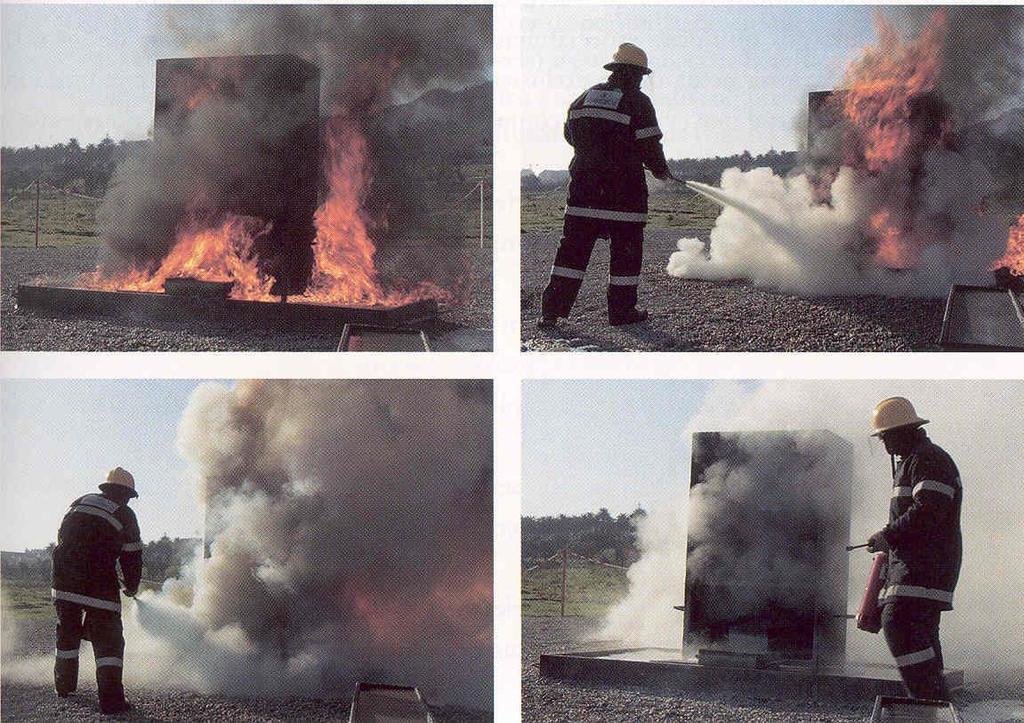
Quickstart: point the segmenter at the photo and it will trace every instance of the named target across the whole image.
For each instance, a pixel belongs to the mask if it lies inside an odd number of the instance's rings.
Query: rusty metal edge
[[[17,290],[18,309],[54,314],[111,316],[118,318],[185,322],[194,321],[248,325],[294,332],[339,333],[346,323],[361,324],[387,328],[427,325],[437,318],[439,312],[436,300],[426,299],[395,307],[371,306],[337,306],[318,304],[272,302],[180,296],[160,293],[129,291],[109,291],[29,284],[20,284]]]

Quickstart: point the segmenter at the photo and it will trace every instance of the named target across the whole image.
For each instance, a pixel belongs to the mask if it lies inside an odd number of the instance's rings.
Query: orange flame
[[[220,223],[210,227],[194,217],[179,229],[174,247],[155,270],[135,269],[108,277],[99,271],[88,274],[82,280],[91,288],[159,292],[169,277],[188,277],[208,281],[234,281],[232,297],[236,298],[272,300],[269,289],[273,281],[261,274],[251,254],[252,244],[257,237],[269,229],[269,225],[256,217],[228,214]]]
[[[902,41],[897,30],[880,15],[875,16],[879,41],[877,46],[866,49],[862,57],[848,68],[846,82],[847,89],[843,102],[845,115],[851,121],[860,137],[868,170],[877,172],[906,157],[914,141],[913,129],[910,121],[912,100],[935,89],[942,69],[942,54],[948,27],[946,11],[937,10],[918,37],[908,42]]]
[[[943,67],[942,61],[948,26],[947,13],[941,9],[934,12],[920,34],[911,40],[903,40],[896,29],[880,14],[875,17],[879,43],[866,49],[861,57],[850,65],[846,73],[845,90],[835,96],[848,123],[844,163],[865,173],[879,175],[902,188],[909,182],[909,193],[890,194],[870,216],[867,231],[874,238],[874,259],[877,264],[891,268],[910,268],[919,264],[923,240],[915,238],[913,231],[915,175],[925,151],[949,140],[950,129],[939,102],[928,97],[937,87]]]
[[[326,131],[328,196],[315,213],[314,269],[309,285],[299,300],[322,304],[391,306],[428,298],[446,302],[455,300],[455,294],[429,281],[409,283],[398,280],[388,289],[381,283],[375,261],[376,247],[369,234],[370,223],[362,207],[372,179],[367,156],[367,142],[357,118],[343,113],[330,120]],[[274,280],[262,272],[252,251],[255,239],[269,230],[269,223],[252,217],[214,211],[194,214],[177,235],[174,247],[156,268],[136,268],[124,273],[110,274],[101,270],[81,276],[79,282],[89,287],[110,290],[161,291],[166,278],[184,276],[202,280],[233,281],[231,298],[270,301],[277,300],[270,292]],[[387,56],[371,66],[376,72],[357,75],[367,87],[356,88],[356,100],[370,108],[378,102],[400,64],[397,57]],[[184,104],[190,111],[217,93],[217,78],[231,73],[211,58],[209,77],[189,79]],[[199,217],[219,219],[213,223],[200,221]]]
[[[874,256],[877,263],[887,268],[898,269],[914,268],[919,260],[919,252],[916,245],[910,241],[899,223],[888,209],[883,209],[870,216],[870,228],[877,242]]]
[[[408,291],[385,290],[381,286],[375,264],[376,247],[368,234],[369,221],[363,211],[363,204],[371,179],[367,161],[367,142],[354,119],[343,116],[332,118],[328,127],[328,197],[315,214],[316,237],[314,274],[304,298],[317,303],[352,303],[394,305],[425,297],[446,297],[446,292],[433,285],[424,282]]]
[[[427,626],[443,624],[458,632],[467,643],[478,645],[490,644],[492,636],[491,629],[492,585],[490,577],[449,571],[448,575],[435,582],[425,596],[413,598],[390,591],[364,589],[349,580],[342,593],[342,600],[373,637],[376,644],[398,651],[415,638],[421,636]]]
[[[1014,225],[1010,227],[1006,248],[1004,255],[993,264],[992,269],[1007,267],[1013,275],[1024,276],[1024,214],[1022,214]]]

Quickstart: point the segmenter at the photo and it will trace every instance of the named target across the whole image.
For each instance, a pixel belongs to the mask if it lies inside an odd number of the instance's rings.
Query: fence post
[[[566,613],[566,600],[567,578],[567,563],[568,549],[563,547],[562,552],[562,570],[561,593],[561,617],[565,617]]]
[[[35,221],[35,247],[38,248],[39,246],[40,206],[40,183],[38,177],[35,182],[36,186]]]

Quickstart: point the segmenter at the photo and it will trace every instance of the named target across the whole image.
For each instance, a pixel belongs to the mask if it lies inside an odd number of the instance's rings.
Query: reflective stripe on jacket
[[[891,548],[886,584],[878,597],[883,604],[898,598],[911,598],[944,610],[952,609],[953,597],[961,566],[962,550],[960,519],[962,488],[958,470],[954,462],[944,450],[925,437],[912,452],[901,460],[895,475],[890,506],[889,522],[883,532]]]
[[[58,541],[53,553],[52,597],[57,600],[63,600],[101,609],[120,611],[120,588],[116,568],[120,565],[125,589],[134,592],[138,587],[141,578],[143,545],[136,516],[130,508],[102,494],[92,493],[76,499],[65,514],[58,533]]]
[[[647,215],[647,188],[644,166],[659,176],[668,170],[660,140],[662,136],[651,100],[637,88],[621,88],[607,82],[593,86],[575,100],[569,108],[564,128],[565,139],[576,150],[570,166],[570,183],[565,214],[607,220],[644,223]]]

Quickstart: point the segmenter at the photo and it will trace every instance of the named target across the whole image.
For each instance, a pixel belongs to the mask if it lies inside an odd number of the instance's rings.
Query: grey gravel
[[[522,271],[521,308],[523,351],[936,351],[945,303],[943,299],[896,299],[874,296],[807,299],[757,287],[744,281],[713,282],[672,278],[664,270],[680,236],[708,238],[708,232],[691,229],[647,229],[639,304],[649,310],[652,318],[644,324],[614,328],[607,324],[606,291],[608,244],[599,240],[571,318],[561,322],[557,331],[539,331],[534,323],[540,312],[540,303],[559,238],[559,233],[522,234],[521,241]]]
[[[5,350],[66,351],[335,351],[341,332],[329,335],[292,334],[197,321],[188,324],[95,317],[50,318],[16,308],[15,293],[18,284],[44,277],[52,280],[67,279],[95,268],[100,249],[96,246],[77,246],[32,248],[9,246],[3,248],[0,267],[0,345]],[[493,301],[491,249],[447,247],[438,252],[451,256],[450,265],[466,269],[464,299],[458,304],[442,308],[441,322],[446,327],[490,328]],[[381,258],[382,265],[395,266],[396,259]]]
[[[659,692],[635,687],[563,682],[539,677],[539,654],[613,647],[617,644],[587,642],[597,631],[597,621],[578,618],[524,617],[522,623],[522,721],[534,722],[691,721],[714,723],[863,723],[870,715],[873,701],[856,702],[771,699],[736,693],[726,697],[714,694]],[[990,671],[970,669],[966,671],[967,688],[953,697],[966,723],[993,723],[993,718],[984,712],[993,708],[993,701],[1009,701],[1002,709],[1013,709],[1018,715],[1024,712],[1024,705],[1017,705],[1024,680],[1024,669]],[[1007,721],[1021,718],[999,718]]]
[[[551,723],[562,721],[694,721],[721,723],[738,721],[763,723],[771,721],[801,723],[862,723],[866,717],[863,706],[805,701],[771,700],[736,694],[728,698],[652,691],[629,686],[617,687],[594,684],[567,683],[539,677],[538,665],[540,653],[587,649],[587,637],[594,632],[595,622],[577,618],[527,618],[523,619],[523,664],[522,679],[523,721]]]
[[[78,693],[66,699],[57,698],[50,685],[28,685],[3,678],[0,682],[0,705],[3,721],[99,721],[120,720],[145,721],[347,721],[351,700],[347,695],[318,699],[292,697],[282,698],[231,697],[176,690],[160,691],[127,689],[125,694],[135,708],[128,716],[114,717],[101,715],[98,708],[91,661],[82,665]],[[5,629],[3,657],[4,664],[23,656],[37,656],[53,652],[53,621],[46,618],[19,622],[18,636]],[[432,712],[439,723],[480,723],[493,720],[491,713],[462,710],[450,707],[432,707]],[[9,617],[5,613],[4,626],[10,625]]]

